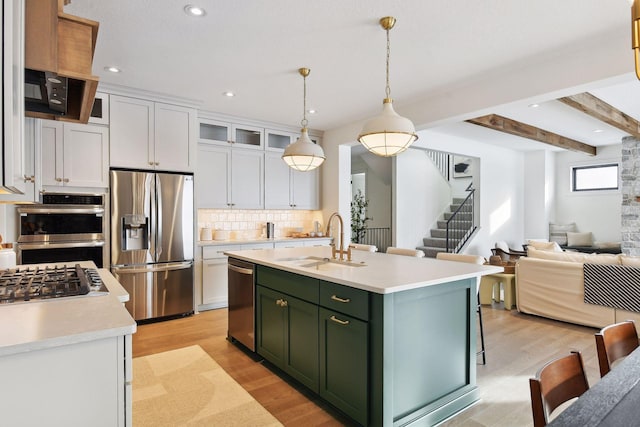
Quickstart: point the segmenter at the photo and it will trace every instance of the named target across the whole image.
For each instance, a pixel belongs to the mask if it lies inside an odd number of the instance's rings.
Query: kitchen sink
[[[341,261],[340,259],[325,258],[314,256],[306,256],[304,257],[293,257],[276,259],[279,262],[289,262],[299,267],[328,271],[354,267],[362,267],[367,265],[362,262]]]

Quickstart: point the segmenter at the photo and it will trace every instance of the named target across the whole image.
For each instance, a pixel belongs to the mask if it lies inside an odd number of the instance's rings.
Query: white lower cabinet
[[[52,187],[108,187],[109,153],[109,129],[103,126],[68,123],[46,120],[41,120],[40,138],[42,185]]]
[[[202,247],[201,255],[202,261],[202,270],[201,275],[196,282],[200,282],[201,296],[200,304],[198,304],[198,311],[202,311],[219,308],[228,307],[228,281],[227,264],[228,258],[223,252],[256,249],[266,249],[286,247],[296,247],[322,245],[329,245],[331,238],[324,238],[322,239],[306,239],[245,243],[241,243],[230,245],[208,245]]]
[[[202,310],[219,308],[228,306],[228,298],[227,285],[228,281],[227,266],[227,257],[223,252],[233,250],[239,250],[239,246],[213,246],[203,247],[202,266],[202,306],[198,308]]]
[[[26,352],[0,357],[3,370],[3,385],[0,389],[0,399],[3,403],[2,425],[13,426],[65,426],[122,427],[131,426],[132,401],[131,396],[131,335],[126,335]]]

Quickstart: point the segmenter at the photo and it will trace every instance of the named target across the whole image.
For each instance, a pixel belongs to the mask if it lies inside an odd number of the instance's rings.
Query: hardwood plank
[[[561,102],[625,132],[636,138],[640,138],[640,122],[593,95],[586,92],[557,99]]]
[[[467,122],[494,130],[533,140],[572,151],[581,152],[591,155],[596,155],[596,147],[568,138],[540,128],[498,115],[493,114],[466,120]]]
[[[505,310],[502,304],[482,307],[487,353],[487,365],[477,364],[478,384],[482,401],[445,423],[444,426],[489,426],[504,427],[532,425],[528,379],[547,361],[576,349],[582,352],[590,386],[599,380],[599,374],[594,335],[596,329],[574,325]],[[348,420],[310,394],[282,379],[268,367],[226,340],[227,320],[227,309],[206,311],[187,318],[139,326],[138,331],[133,337],[133,351],[134,357],[157,353],[196,344],[200,345],[212,358],[260,403],[286,426],[335,426],[348,425]]]

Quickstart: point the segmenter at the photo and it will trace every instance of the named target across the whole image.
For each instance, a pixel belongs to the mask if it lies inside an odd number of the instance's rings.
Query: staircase
[[[423,238],[423,246],[416,247],[424,252],[426,257],[435,258],[438,252],[447,252],[447,222],[459,208],[460,210],[456,216],[456,220],[450,223],[449,236],[449,252],[456,252],[459,246],[464,243],[475,230],[473,219],[473,204],[467,204],[463,207],[460,206],[469,198],[454,198],[452,202],[449,206],[449,210],[443,213],[443,218],[437,221],[437,228],[430,230],[430,237]]]

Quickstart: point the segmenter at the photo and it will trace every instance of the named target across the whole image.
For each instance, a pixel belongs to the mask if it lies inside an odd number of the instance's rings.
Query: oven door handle
[[[94,214],[102,217],[105,211],[102,207],[89,208],[87,207],[58,207],[52,206],[44,208],[40,207],[24,207],[18,208],[18,212],[22,215],[31,214]]]
[[[184,262],[178,262],[158,264],[147,265],[129,266],[111,266],[112,273],[125,274],[144,273],[155,272],[169,271],[187,269],[193,267],[193,261],[186,261]]]
[[[96,241],[82,242],[75,242],[53,243],[48,242],[44,243],[18,243],[17,246],[20,250],[47,249],[67,248],[88,247],[103,247],[105,244],[105,242],[101,240]]]

